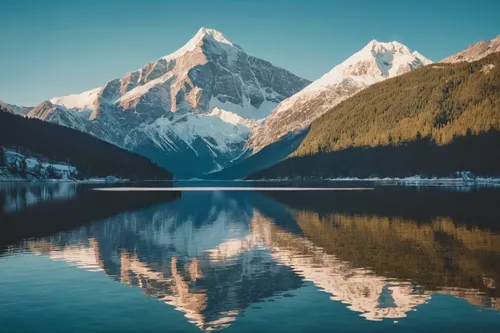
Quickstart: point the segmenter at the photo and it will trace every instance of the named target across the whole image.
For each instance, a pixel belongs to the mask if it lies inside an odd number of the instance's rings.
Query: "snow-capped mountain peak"
[[[198,31],[193,38],[190,39],[186,44],[176,51],[162,58],[162,59],[166,60],[170,60],[178,58],[184,56],[188,53],[192,52],[199,48],[207,42],[211,44],[217,48],[221,49],[225,51],[229,51],[238,52],[239,50],[244,51],[238,45],[234,44],[227,39],[222,33],[216,30],[202,27]]]
[[[378,53],[385,52],[389,50],[393,52],[406,53],[406,54],[410,52],[408,48],[404,45],[396,41],[388,42],[380,42],[375,39],[371,41],[361,50],[365,52],[367,51],[370,52],[374,55]]]
[[[231,46],[236,46],[226,38],[224,34],[214,29],[211,29],[203,27],[202,26],[190,42],[193,41],[197,41],[209,38],[220,43],[222,43],[227,44]]]
[[[289,133],[300,131],[306,128],[317,118],[342,101],[368,86],[381,81],[424,66],[433,62],[416,51],[412,51],[406,46],[396,41],[388,42],[380,42],[376,40],[372,40],[360,50],[338,65],[334,67],[327,73],[298,93],[280,103],[266,119],[264,125],[254,130],[247,145],[254,153],[279,140]]]
[[[54,98],[34,109],[29,115],[87,132],[122,147],[144,155],[173,172],[184,177],[196,176],[223,167],[239,156],[252,128],[261,123],[257,120],[267,116],[280,102],[301,90],[310,82],[266,61],[249,55],[218,31],[213,29],[201,28],[186,44],[176,51],[123,76],[109,81],[102,87],[79,94]]]
[[[329,85],[338,84],[345,80],[350,80],[357,84],[365,85],[369,85],[387,78],[392,77],[425,65],[432,63],[432,61],[424,57],[417,51],[413,52],[406,46],[396,41],[390,42],[379,42],[376,40],[371,40],[366,46],[338,65],[319,79],[315,81],[304,90],[304,93],[309,93],[318,90],[326,89]]]

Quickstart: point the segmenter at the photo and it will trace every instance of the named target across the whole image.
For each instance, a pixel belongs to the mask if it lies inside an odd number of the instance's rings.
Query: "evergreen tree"
[[[55,170],[53,166],[51,165],[49,165],[46,169],[48,179],[56,179],[58,178]]]
[[[41,176],[42,174],[42,165],[40,160],[36,159],[36,163],[34,168],[34,172],[37,176]]]
[[[19,173],[22,177],[26,177],[27,173],[27,165],[26,158],[24,158],[20,161],[19,166]]]
[[[1,167],[5,166],[6,162],[5,153],[4,149],[1,145],[0,147],[0,167]]]

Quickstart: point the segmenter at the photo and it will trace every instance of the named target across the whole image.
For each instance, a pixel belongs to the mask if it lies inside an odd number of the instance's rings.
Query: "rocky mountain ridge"
[[[309,82],[264,60],[246,54],[241,47],[230,42],[222,33],[211,29],[201,28],[189,42],[177,51],[156,61],[147,64],[138,70],[127,73],[124,77],[112,80],[101,87],[78,94],[53,98],[38,105],[29,112],[28,116],[70,127],[86,132],[147,157],[181,177],[189,177],[220,169],[242,154],[244,145],[253,127],[258,124],[258,120],[264,118],[283,100],[304,88]]]

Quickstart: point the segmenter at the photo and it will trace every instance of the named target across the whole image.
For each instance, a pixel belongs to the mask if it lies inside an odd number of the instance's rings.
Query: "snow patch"
[[[240,116],[247,119],[262,119],[266,117],[277,107],[278,103],[273,102],[269,101],[265,101],[257,108],[251,105],[249,101],[244,101],[243,105],[240,105],[229,102],[222,102],[217,98],[211,98],[209,105],[209,110],[216,108],[218,109],[227,110]]]
[[[240,125],[245,126],[249,128],[253,128],[257,126],[258,126],[259,122],[255,120],[251,119],[247,119],[240,116],[238,114],[215,107],[210,113],[203,115],[205,116],[209,116],[218,117],[225,122],[228,123],[235,125]]]

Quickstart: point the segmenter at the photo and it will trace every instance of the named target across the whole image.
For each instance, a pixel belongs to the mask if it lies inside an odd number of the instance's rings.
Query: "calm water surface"
[[[307,185],[311,187],[375,187],[368,191],[205,191],[163,192],[92,191],[101,185],[0,183],[0,332],[195,332],[217,330],[228,332],[451,332],[495,331],[500,325],[500,190],[495,188],[455,187],[399,187],[357,182]],[[193,182],[180,186],[199,186],[204,184]],[[263,184],[267,186],[292,186],[288,184]],[[233,186],[253,186],[257,184],[240,183]],[[228,185],[210,182],[209,186]]]

